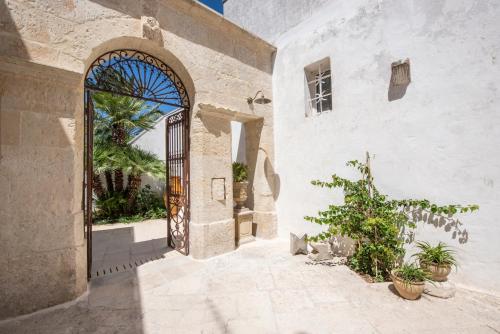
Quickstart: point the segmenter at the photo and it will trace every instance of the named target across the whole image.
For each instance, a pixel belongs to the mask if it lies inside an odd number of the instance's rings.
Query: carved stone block
[[[141,18],[142,28],[142,37],[156,42],[161,46],[163,46],[163,40],[161,30],[158,21],[153,17],[146,16],[142,16]]]
[[[311,242],[310,245],[312,247],[312,251],[310,252],[308,256],[311,260],[316,261],[320,261],[331,260],[333,257],[330,251],[330,247],[329,243],[323,242]]]
[[[225,178],[212,178],[211,183],[211,189],[212,199],[215,200],[219,201],[223,201],[226,199],[226,195]]]
[[[298,236],[292,233],[290,233],[290,252],[292,255],[303,254],[307,255],[307,244],[306,237],[307,239],[307,234],[303,234],[299,236]]]
[[[252,233],[253,229],[253,212],[246,208],[241,209],[234,209],[234,216],[236,227],[236,231],[235,235],[236,246],[238,246],[256,240]]]
[[[451,282],[447,281],[443,282],[426,282],[425,284],[424,293],[432,296],[441,298],[445,299],[453,297],[455,295],[456,289],[455,284]]]

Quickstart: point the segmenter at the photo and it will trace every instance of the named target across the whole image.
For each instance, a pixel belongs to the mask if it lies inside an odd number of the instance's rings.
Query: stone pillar
[[[202,259],[228,252],[235,249],[235,226],[233,216],[232,181],[231,154],[231,129],[230,120],[195,111],[191,121],[190,175],[191,207],[190,238],[190,253],[194,258]]]
[[[272,128],[272,117],[249,121],[244,123],[246,139],[246,157],[249,170],[249,182],[251,186],[249,194],[248,205],[254,212],[253,220],[256,227],[256,236],[262,238],[268,239],[276,237],[277,233],[277,220],[274,202],[278,195],[279,191],[279,179],[274,170],[274,160]]]
[[[53,68],[20,61],[16,64],[0,62],[0,77],[3,83],[0,93],[0,252],[0,319],[30,312],[74,299],[86,290],[86,244],[83,233],[83,216],[81,207],[83,162],[83,89],[80,75]]]

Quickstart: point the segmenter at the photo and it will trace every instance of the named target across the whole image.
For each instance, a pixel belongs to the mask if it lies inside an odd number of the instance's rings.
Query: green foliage
[[[163,199],[151,190],[150,184],[145,186],[145,187],[141,189],[137,196],[136,203],[136,207],[138,212],[147,212],[152,210],[161,209],[165,209]]]
[[[150,186],[147,185],[140,190],[137,196],[136,204],[133,212],[131,214],[127,209],[127,199],[123,193],[116,192],[108,195],[107,199],[97,200],[96,203],[96,211],[94,224],[130,223],[151,219],[155,219],[166,218],[167,213],[162,198],[152,191]]]
[[[401,260],[405,253],[403,245],[410,231],[416,227],[416,223],[411,216],[406,214],[410,209],[417,209],[428,210],[437,214],[446,214],[450,216],[459,212],[471,212],[478,209],[478,205],[470,205],[466,206],[456,205],[439,206],[431,203],[427,200],[392,200],[378,191],[374,184],[368,164],[364,164],[357,161],[349,161],[346,165],[357,169],[362,176],[357,180],[352,181],[334,174],[330,182],[315,180],[311,184],[324,188],[339,188],[343,190],[345,202],[341,205],[330,205],[325,211],[319,211],[316,217],[306,216],[304,220],[328,227],[323,232],[308,239],[313,241],[326,240],[338,235],[346,236],[356,241],[356,249],[350,261],[351,266],[356,270],[380,280],[388,278],[390,272]]]
[[[125,172],[135,175],[148,175],[157,179],[165,180],[165,175],[166,167],[164,162],[158,158],[156,154],[142,149],[136,146],[131,146],[121,147],[113,144],[105,145],[99,143],[95,145],[93,154],[94,164],[94,170],[96,174],[100,174],[106,171],[111,171],[121,169]]]
[[[233,174],[233,181],[236,182],[240,182],[247,181],[248,179],[248,166],[242,163],[237,162],[233,162],[232,166]]]
[[[92,95],[95,107],[94,118],[94,135],[96,141],[101,141],[105,143],[113,143],[117,145],[124,145],[140,131],[152,129],[157,119],[161,116],[161,112],[158,110],[158,106],[149,107],[144,100],[131,97],[104,92],[97,92]]]
[[[420,250],[417,254],[413,255],[418,258],[419,262],[422,264],[427,264],[448,265],[456,267],[457,263],[455,257],[455,252],[448,246],[440,241],[434,248],[430,243],[421,241],[416,243]]]
[[[94,168],[94,174],[98,176],[106,173],[108,182],[106,183],[109,189],[103,189],[96,193],[99,197],[96,203],[99,212],[97,218],[107,217],[113,219],[134,213],[143,209],[136,207],[137,199],[140,195],[141,175],[148,175],[156,179],[165,180],[166,166],[156,155],[130,144],[130,140],[142,131],[148,131],[153,128],[155,121],[162,115],[157,106],[151,106],[141,99],[104,92],[94,92],[92,96],[95,108],[94,113],[94,148],[93,152]],[[118,73],[109,73],[109,83],[126,90],[131,85]],[[123,188],[123,173],[129,174],[128,184]],[[111,173],[115,173],[114,187],[109,183]]]
[[[126,211],[127,207],[127,199],[124,193],[116,192],[107,192],[104,198],[97,199],[95,203],[97,211],[96,218],[102,217],[115,218],[119,217]]]
[[[405,284],[417,283],[426,281],[430,280],[430,274],[425,271],[414,264],[403,264],[401,267],[394,270],[394,274],[399,278],[403,280]]]

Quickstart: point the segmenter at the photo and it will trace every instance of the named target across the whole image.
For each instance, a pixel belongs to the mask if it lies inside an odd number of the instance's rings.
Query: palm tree
[[[161,113],[158,109],[158,105],[152,107],[147,105],[145,101],[127,96],[123,96],[105,92],[99,92],[92,95],[95,106],[94,121],[94,135],[97,141],[112,144],[121,147],[125,147],[130,139],[139,132],[143,130],[150,130]],[[114,170],[114,186],[111,171],[106,169],[104,173],[106,177],[107,187],[108,191],[123,192],[123,171],[120,167]]]
[[[126,168],[124,168],[128,174],[128,179],[127,196],[129,209],[134,208],[137,195],[141,186],[142,179],[142,175],[148,175],[157,179],[165,180],[166,174],[165,176],[166,167],[165,163],[158,158],[156,154],[146,151],[135,146],[132,146],[123,151],[126,157]]]
[[[159,179],[165,179],[165,172],[166,168],[165,163],[158,158],[155,154],[144,150],[136,146],[128,146],[122,147],[115,145],[103,145],[99,141],[94,150],[94,169],[97,176],[107,170],[115,170],[119,169],[128,173],[128,185],[126,190],[127,206],[129,211],[133,211],[138,193],[141,186],[141,181],[142,175],[147,175]],[[99,195],[98,189],[94,188],[99,199],[106,197],[105,194]]]

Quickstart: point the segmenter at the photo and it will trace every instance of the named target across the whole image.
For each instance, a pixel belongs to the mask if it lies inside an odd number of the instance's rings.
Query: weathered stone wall
[[[162,60],[174,69],[188,89],[192,107],[191,179],[192,227],[191,249],[193,257],[204,258],[234,249],[234,227],[232,218],[231,167],[231,136],[228,118],[258,119],[267,125],[272,123],[272,106],[248,106],[246,98],[262,88],[267,96],[272,96],[271,72],[274,47],[255,37],[193,0],[123,1],[94,0],[80,1],[38,1],[2,0],[0,4],[1,139],[0,182],[0,253],[5,255],[0,260],[3,269],[0,274],[0,319],[31,311],[72,299],[85,291],[86,261],[81,205],[83,163],[83,79],[85,70],[96,57],[111,50],[129,48],[147,52]],[[212,186],[211,179],[226,177],[226,200],[221,202],[211,198]],[[272,153],[273,142],[272,128],[266,125],[258,139],[250,138],[255,147],[264,147]],[[200,118],[200,103],[225,110],[227,119],[221,120],[208,112]],[[272,199],[264,198],[266,213],[272,218],[267,225],[276,223]],[[252,168],[261,173],[264,169],[264,160],[256,160]],[[259,183],[254,187],[257,198],[268,185]],[[144,17],[155,17],[157,23]]]
[[[275,43],[278,49],[273,73],[277,170],[281,180],[281,190],[277,202],[280,234],[285,236],[288,231],[316,233],[321,227],[303,221],[303,216],[315,214],[330,203],[341,201],[341,193],[313,187],[309,182],[313,179],[328,179],[333,172],[347,177],[356,176],[344,163],[352,159],[363,160],[367,150],[373,155],[372,166],[376,183],[381,191],[395,198],[426,198],[439,204],[460,203],[475,203],[481,206],[479,212],[459,216],[460,224],[435,219],[418,225],[416,239],[434,242],[441,240],[455,247],[460,265],[452,279],[462,284],[500,295],[500,249],[497,239],[500,233],[497,215],[500,193],[499,155],[500,137],[500,92],[500,26],[498,22],[500,7],[497,1],[467,1],[356,0],[352,1],[332,1],[325,5],[314,15],[280,37]],[[316,117],[305,117],[304,67],[326,57],[330,57],[333,79],[333,111]],[[412,82],[404,92],[393,92],[390,86],[391,62],[410,58]],[[263,18],[255,18],[254,24],[259,27]],[[265,6],[269,2],[257,0],[258,5]],[[275,17],[281,16],[283,9],[274,13]]]
[[[74,145],[82,140],[82,130],[77,128],[76,117],[82,117],[81,104],[78,98],[79,76],[70,76],[39,65],[28,64],[18,65],[0,63],[0,73],[3,83],[0,94],[0,141],[0,247],[2,272],[0,276],[0,318],[64,302],[86,291],[86,250],[83,235],[83,216],[81,210],[81,167],[82,155]]]

